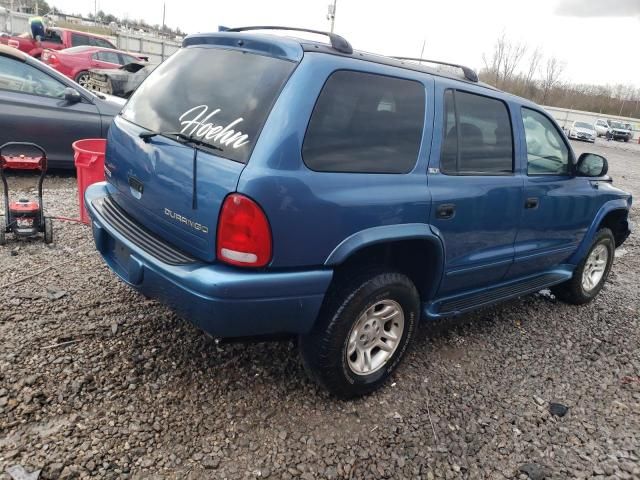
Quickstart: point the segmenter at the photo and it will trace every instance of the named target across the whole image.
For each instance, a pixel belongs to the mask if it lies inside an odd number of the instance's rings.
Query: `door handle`
[[[528,209],[535,209],[538,207],[539,203],[539,199],[536,197],[531,197],[526,199],[525,204],[525,208]]]
[[[448,219],[452,218],[455,214],[455,205],[453,204],[443,204],[438,206],[436,216],[437,214],[437,218],[442,219]]]

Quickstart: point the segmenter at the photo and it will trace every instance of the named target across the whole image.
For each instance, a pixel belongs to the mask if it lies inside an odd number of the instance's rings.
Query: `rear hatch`
[[[235,190],[240,175],[250,155],[273,104],[296,64],[292,61],[267,55],[232,49],[223,49],[208,45],[184,47],[153,71],[134,94],[109,130],[106,158],[107,179],[118,190],[113,199],[140,224],[182,250],[206,261],[215,260],[215,237],[219,211],[225,196]],[[139,136],[154,133],[158,134],[144,139]]]

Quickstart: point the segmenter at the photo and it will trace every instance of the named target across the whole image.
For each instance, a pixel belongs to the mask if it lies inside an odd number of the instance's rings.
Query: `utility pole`
[[[39,7],[38,0],[35,0],[35,16],[38,16],[39,14]]]
[[[334,28],[336,12],[337,0],[334,0],[332,6],[331,3],[328,7],[328,13],[327,17],[331,22],[330,32],[332,33],[334,32]]]
[[[162,32],[163,34],[165,30],[165,26],[166,8],[166,3],[163,3],[163,8],[162,25]]]
[[[97,26],[97,0],[94,0],[94,26]]]

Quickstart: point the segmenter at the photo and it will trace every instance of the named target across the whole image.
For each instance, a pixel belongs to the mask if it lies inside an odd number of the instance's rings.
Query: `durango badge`
[[[167,208],[164,208],[164,214],[173,219],[192,228],[193,229],[206,234],[210,231],[207,226],[203,225],[192,220],[179,214],[174,212]]]

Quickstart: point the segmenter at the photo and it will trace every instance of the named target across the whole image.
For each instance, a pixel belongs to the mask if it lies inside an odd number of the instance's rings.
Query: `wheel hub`
[[[604,275],[608,263],[609,253],[605,245],[599,244],[591,252],[588,257],[583,270],[582,281],[582,288],[587,292],[591,291],[599,285]]]
[[[395,352],[400,342],[404,327],[404,314],[401,306],[393,300],[387,299],[378,302],[364,311],[353,326],[349,336],[346,355],[348,364],[352,372],[358,375],[368,375],[382,368]]]

